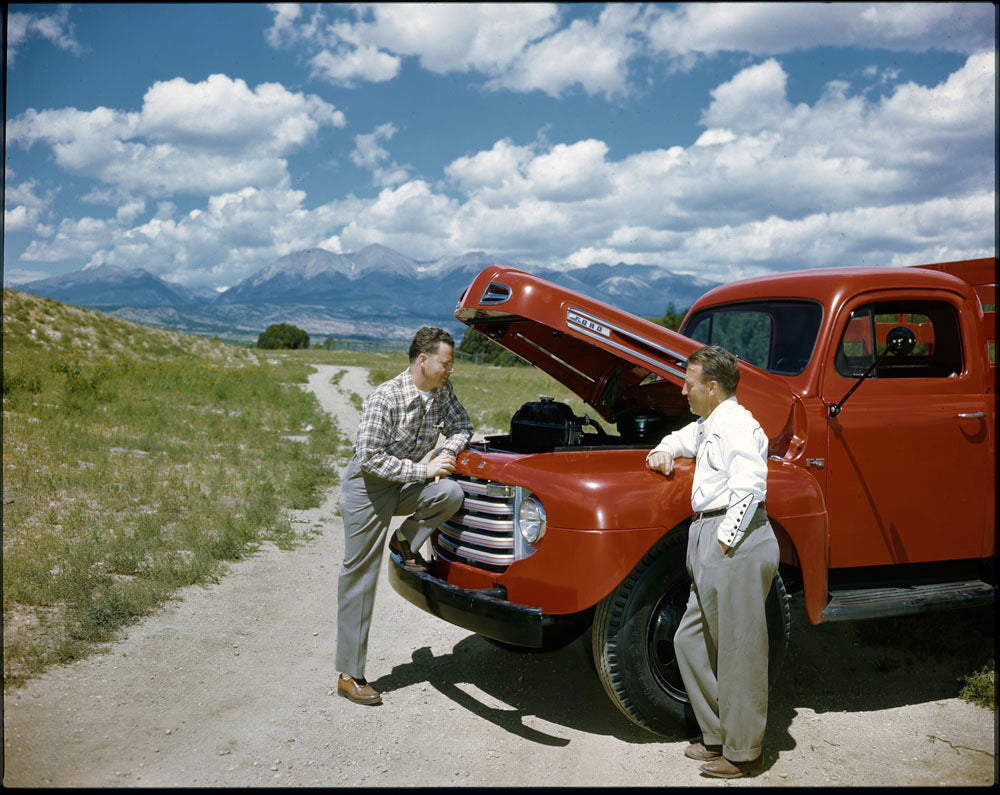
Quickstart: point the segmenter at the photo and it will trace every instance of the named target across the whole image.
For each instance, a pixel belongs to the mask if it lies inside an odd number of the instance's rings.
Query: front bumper
[[[510,645],[538,649],[553,649],[565,645],[580,636],[592,622],[593,608],[576,613],[561,615],[544,614],[540,608],[516,604],[506,600],[504,590],[500,587],[487,590],[476,590],[460,588],[425,572],[415,572],[405,569],[397,555],[389,554],[388,574],[390,583],[397,593],[416,606],[450,623],[484,636]]]

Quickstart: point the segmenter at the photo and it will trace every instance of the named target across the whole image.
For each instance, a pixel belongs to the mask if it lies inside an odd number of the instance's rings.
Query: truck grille
[[[450,520],[441,526],[437,541],[437,552],[447,559],[457,560],[490,570],[503,570],[515,560],[515,514],[517,489],[510,485],[498,484],[468,476],[451,475],[452,479],[459,483],[466,495],[462,507]]]

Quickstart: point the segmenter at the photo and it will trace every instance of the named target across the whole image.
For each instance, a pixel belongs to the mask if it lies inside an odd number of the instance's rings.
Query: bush
[[[258,338],[257,347],[263,349],[308,349],[310,342],[309,335],[303,330],[289,324],[271,324]]]

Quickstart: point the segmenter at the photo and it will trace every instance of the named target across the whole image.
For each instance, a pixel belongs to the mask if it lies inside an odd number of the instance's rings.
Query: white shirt
[[[693,512],[728,509],[718,531],[719,540],[732,548],[741,539],[757,505],[765,500],[766,490],[768,440],[762,428],[749,411],[740,405],[734,395],[720,403],[710,414],[668,435],[650,452],[665,452],[673,458],[696,458],[691,503]]]

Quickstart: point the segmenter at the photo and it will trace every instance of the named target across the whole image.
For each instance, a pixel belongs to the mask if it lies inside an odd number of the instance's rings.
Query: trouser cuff
[[[726,759],[733,762],[748,762],[757,759],[761,754],[761,747],[747,750],[740,750],[732,749],[727,746],[723,746],[723,754]]]

